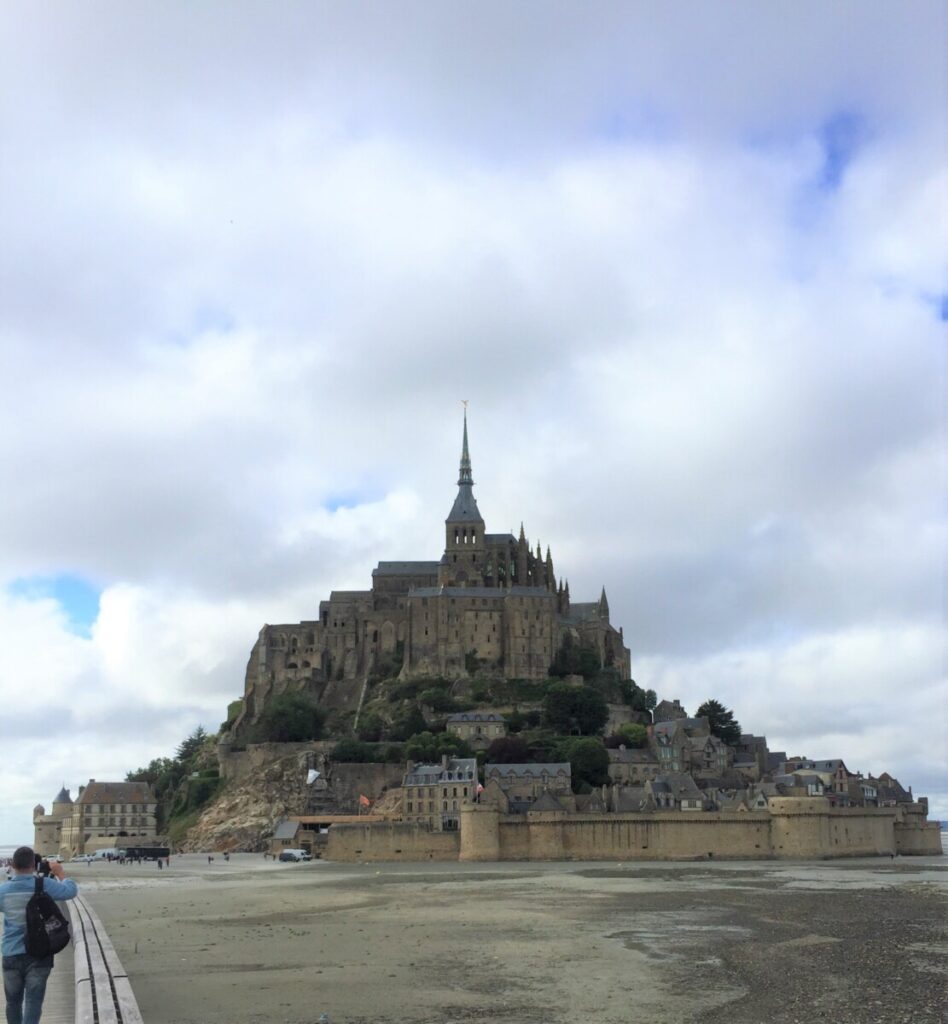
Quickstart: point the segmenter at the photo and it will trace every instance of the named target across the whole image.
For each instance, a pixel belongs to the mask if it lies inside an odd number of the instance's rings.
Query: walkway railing
[[[72,924],[75,970],[75,1024],[143,1024],[143,1020],[125,971],[100,920],[87,902],[80,896],[68,903]]]

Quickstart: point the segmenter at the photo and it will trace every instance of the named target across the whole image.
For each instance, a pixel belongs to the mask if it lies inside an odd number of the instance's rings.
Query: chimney
[[[443,771],[447,771],[449,766],[449,755],[445,753],[446,754],[442,754],[442,759],[441,763]]]

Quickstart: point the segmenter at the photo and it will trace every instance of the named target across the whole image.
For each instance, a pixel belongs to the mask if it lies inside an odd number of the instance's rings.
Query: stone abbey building
[[[610,624],[605,588],[596,602],[572,602],[568,584],[557,578],[550,550],[531,549],[521,524],[520,534],[488,533],[474,496],[465,412],[457,494],[445,522],[445,548],[439,560],[380,562],[372,573],[372,588],[364,591],[334,591],[320,604],[318,619],[291,624],[263,626],[246,668],[244,709],[236,727],[256,719],[271,694],[298,689],[338,707],[358,698],[363,681],[381,666],[404,677],[429,676],[460,678],[477,673],[500,674],[508,678],[544,679],[564,637],[594,646],[604,666],[614,666],[624,679],[630,677],[630,658],[621,633]]]

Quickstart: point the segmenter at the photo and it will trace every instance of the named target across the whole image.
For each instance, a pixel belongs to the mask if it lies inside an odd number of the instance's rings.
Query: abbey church
[[[440,560],[382,562],[373,570],[371,590],[333,592],[320,605],[317,620],[263,627],[250,656],[245,683],[244,721],[256,719],[270,695],[289,690],[305,691],[321,701],[343,704],[348,693],[358,693],[365,678],[382,667],[403,677],[428,676],[458,678],[477,673],[528,679],[544,679],[565,636],[594,646],[605,666],[613,666],[624,679],[630,677],[630,659],[621,631],[612,627],[604,588],[597,602],[572,602],[568,584],[557,578],[550,549],[532,551],[521,525],[519,538],[510,533],[488,533],[474,496],[465,411],[457,494],[445,522],[445,545]]]

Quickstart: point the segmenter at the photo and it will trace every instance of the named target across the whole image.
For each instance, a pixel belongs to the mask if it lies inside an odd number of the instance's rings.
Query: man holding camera
[[[33,850],[28,847],[20,847],[13,854],[13,877],[0,885],[0,911],[3,915],[2,962],[7,1024],[39,1024],[48,977],[53,965],[53,956],[35,958],[26,952],[26,907],[35,890],[36,862]],[[78,893],[76,882],[65,878],[62,865],[54,860],[48,863],[49,877],[44,877],[44,891],[55,900],[72,900]],[[45,874],[47,862],[43,861],[43,870]]]

